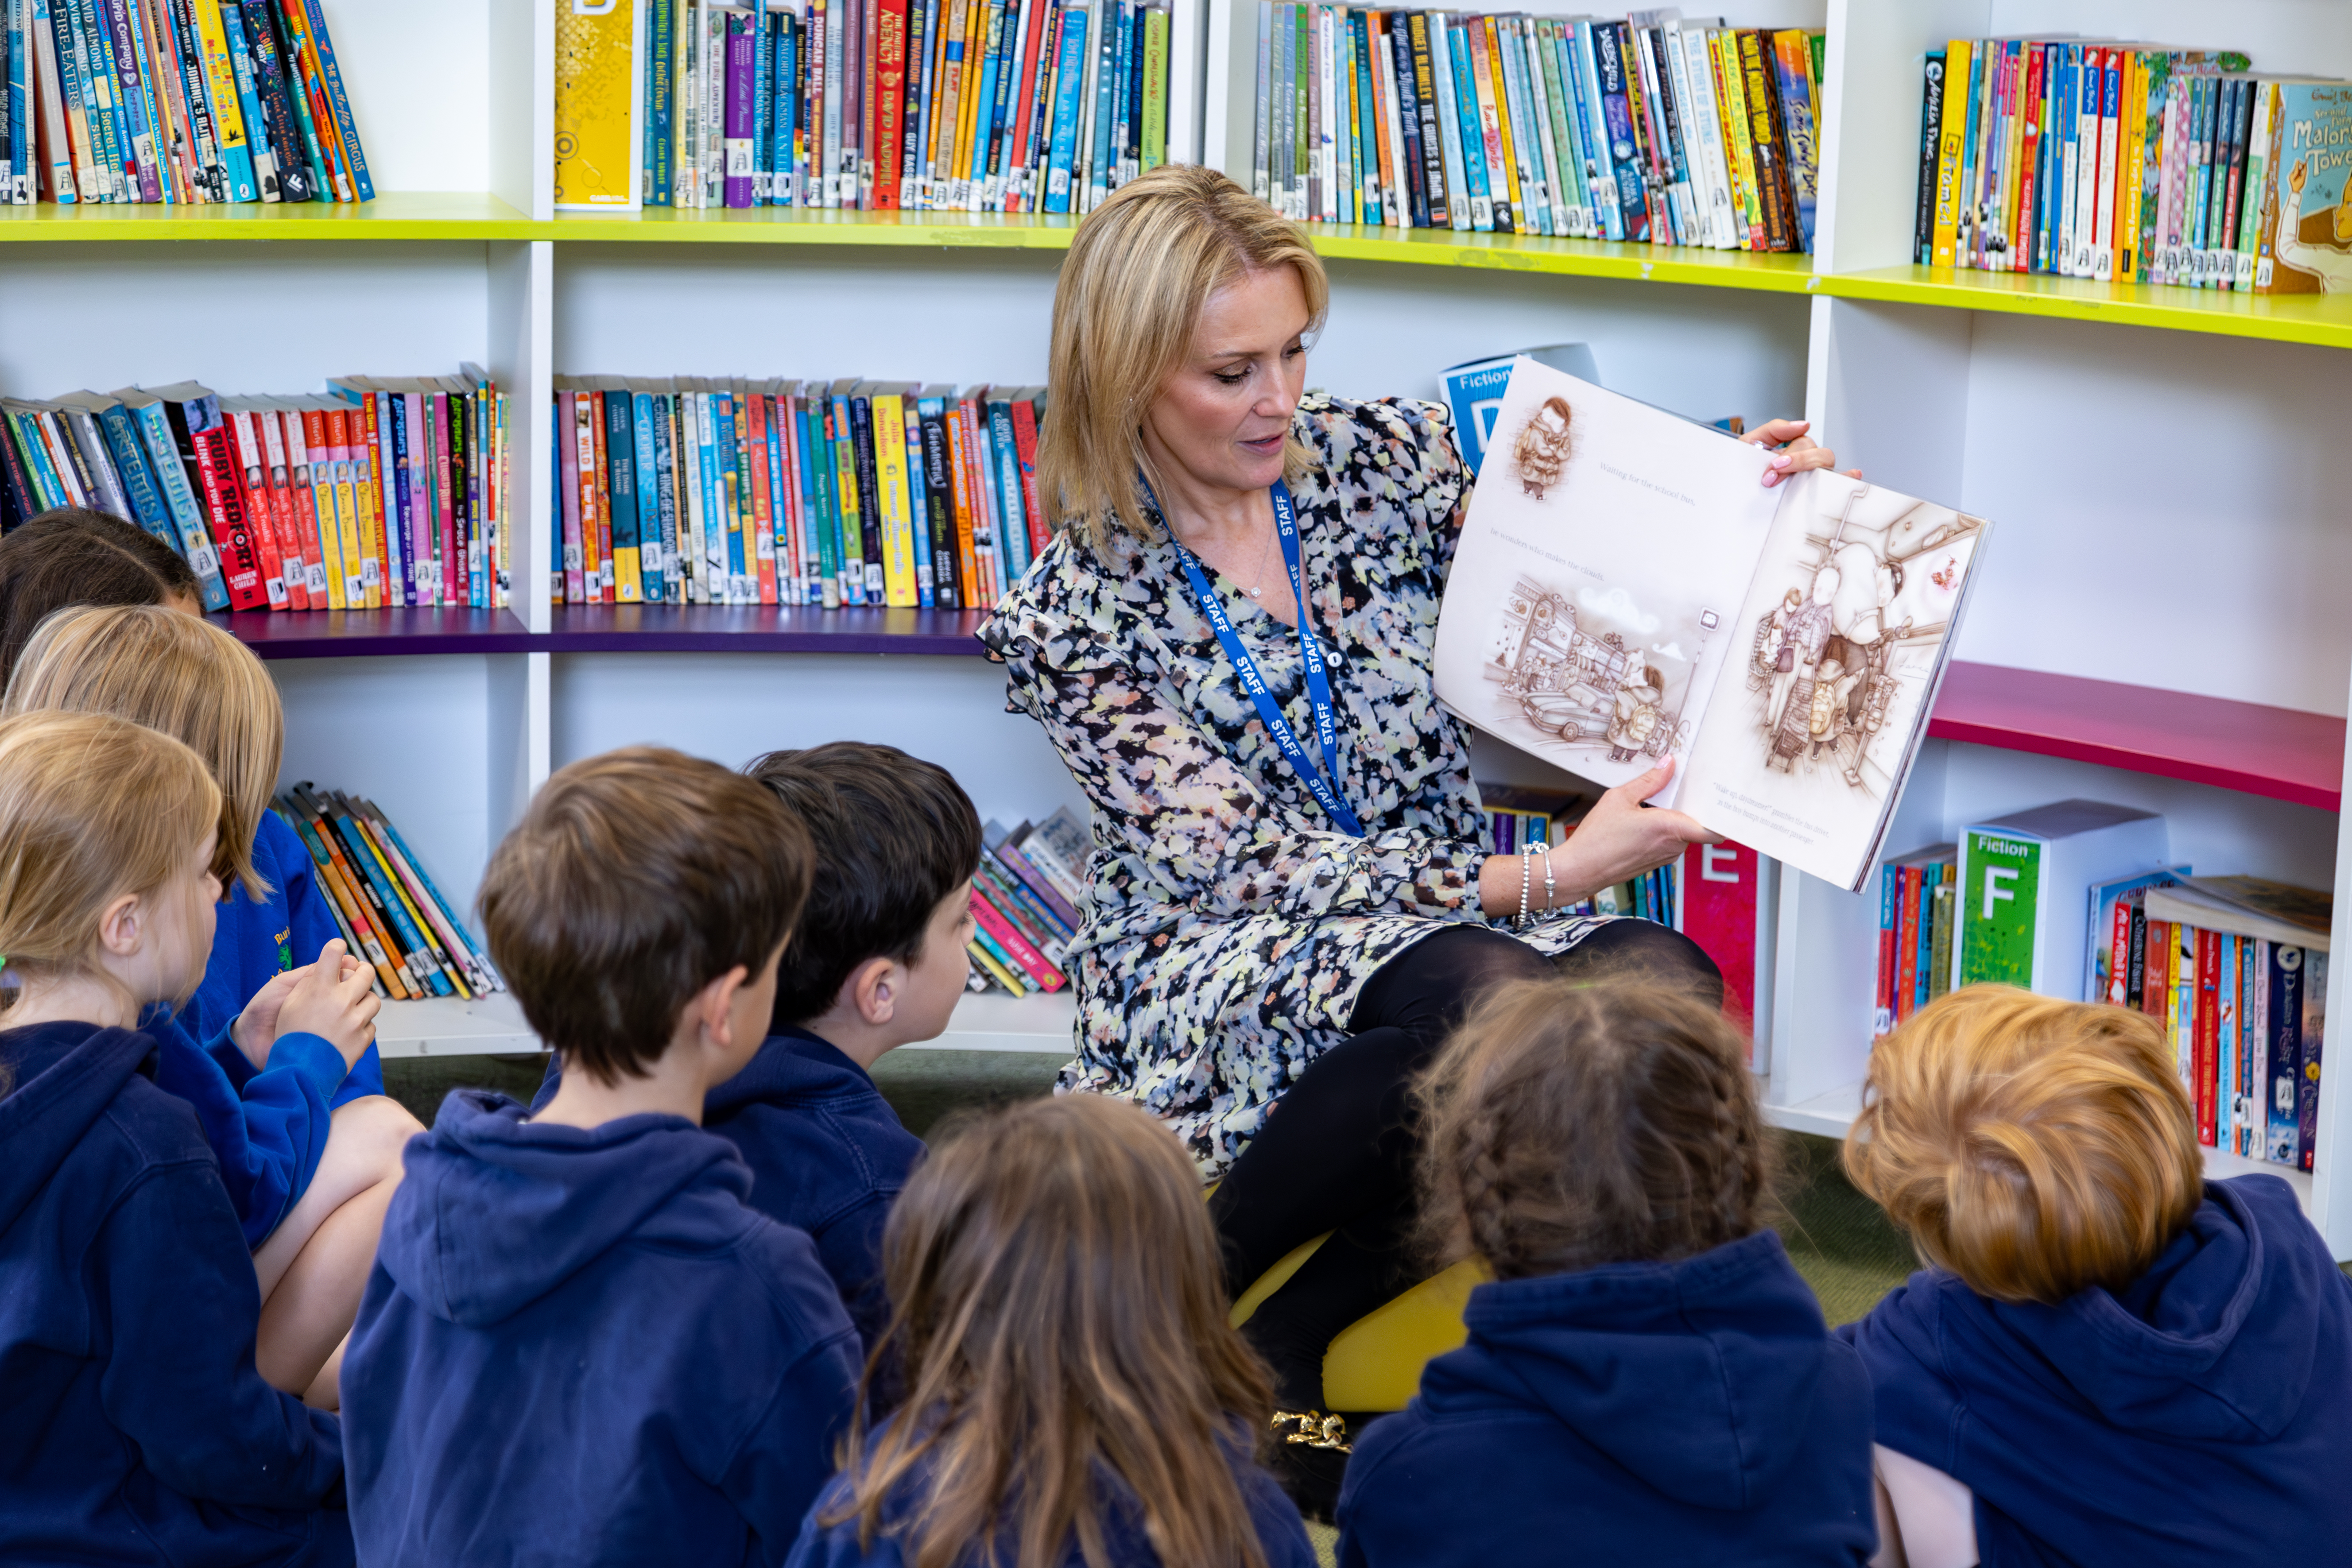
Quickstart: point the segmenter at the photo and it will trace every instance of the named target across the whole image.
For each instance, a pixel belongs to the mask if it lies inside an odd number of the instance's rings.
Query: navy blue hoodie
[[[906,1130],[866,1071],[836,1047],[804,1029],[788,1028],[767,1038],[743,1072],[708,1091],[703,1126],[734,1144],[753,1174],[750,1204],[781,1223],[808,1232],[868,1352],[887,1326],[890,1309],[882,1281],[882,1236],[890,1207],[925,1151],[922,1142]],[[561,1081],[560,1064],[552,1059],[533,1103],[534,1112],[549,1103]]]
[[[826,1527],[818,1516],[843,1504],[850,1493],[847,1476],[837,1476],[809,1511],[787,1568],[906,1568],[902,1534],[911,1516],[929,1496],[934,1469],[927,1461],[919,1461],[883,1503],[882,1524],[869,1551],[860,1549],[856,1517]],[[1296,1507],[1264,1469],[1244,1459],[1234,1465],[1268,1568],[1315,1568],[1318,1560]],[[1150,1543],[1131,1489],[1114,1477],[1104,1487],[1103,1526],[1111,1568],[1161,1568],[1160,1560]],[[1085,1560],[1074,1538],[1057,1568],[1083,1568]],[[1017,1542],[1009,1537],[999,1543],[997,1562],[1011,1563],[1017,1559]],[[975,1552],[966,1560],[975,1568],[988,1561]]]
[[[338,1422],[268,1386],[254,1367],[258,1286],[233,1211],[191,1109],[148,1080],[157,1042],[139,1032],[58,1022],[0,1032],[0,1067],[13,1081],[0,1111],[0,1561],[12,1564],[164,1562],[184,1568],[233,1564],[326,1564],[353,1561],[349,1522],[341,1508],[341,1458]]]
[[[2341,1561],[2352,1548],[2352,1289],[2282,1179],[2259,1174],[2210,1184],[2194,1220],[2141,1279],[2117,1296],[2095,1287],[2054,1306],[1990,1301],[1948,1274],[1920,1272],[1859,1323],[1840,1330],[1859,1350],[1874,1380],[1877,1442],[1950,1474],[1973,1490],[1979,1546],[1985,1566],[2248,1562],[2305,1564]]]
[[[1356,1443],[1338,1506],[1342,1565],[1479,1565],[1538,1560],[1554,1552],[1595,1563],[1860,1565],[1874,1549],[1869,1384],[1857,1356],[1829,1335],[1813,1295],[1769,1230],[1674,1264],[1622,1264],[1477,1286],[1466,1308],[1467,1344],[1431,1363],[1408,1409],[1370,1426]]]
[[[807,1238],[744,1206],[751,1178],[730,1144],[676,1116],[637,1114],[590,1130],[527,1121],[523,1107],[493,1093],[457,1090],[445,1100],[431,1134],[412,1140],[341,1373],[356,1536],[368,1561],[390,1564],[772,1563],[782,1560],[831,1464],[855,1401],[856,1339]]]

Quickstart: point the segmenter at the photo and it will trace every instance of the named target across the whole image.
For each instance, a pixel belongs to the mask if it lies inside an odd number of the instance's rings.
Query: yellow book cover
[[[204,59],[205,78],[209,92],[216,142],[223,153],[248,145],[225,26],[217,0],[195,0],[191,8]]]
[[[1494,16],[1481,18],[1496,119],[1496,130],[1502,154],[1502,171],[1509,195],[1516,232],[1531,233],[1530,221],[1524,210],[1505,71],[1502,68],[1503,56],[1497,26]]]
[[[358,506],[359,538],[362,559],[362,603],[367,609],[383,607],[383,557],[384,553],[375,400],[369,395],[362,405],[347,415],[352,437],[353,479]]]
[[[982,969],[987,975],[1016,997],[1024,996],[1033,989],[1013,974],[976,937],[968,946],[968,953]]]
[[[1969,106],[1966,85],[1969,80],[1972,44],[1964,38],[1948,42],[1946,62],[1942,123],[1939,139],[1931,267],[1949,268],[1955,266],[1962,194],[1959,188],[1961,161]]]
[[[2002,124],[2004,142],[2001,192],[2000,233],[2005,248],[1994,270],[2025,271],[2021,254],[2020,212],[2021,189],[2023,180],[2023,132],[2025,118],[2022,102],[2028,72],[2024,46],[2012,39],[2004,45],[2006,75]]]
[[[904,402],[900,394],[875,395],[871,415],[876,452],[877,491],[881,511],[886,605],[891,607],[916,607],[919,603],[913,552],[913,522],[908,481]]]
[[[1723,112],[1725,142],[1732,153],[1738,197],[1739,247],[1747,251],[1760,248],[1762,214],[1753,154],[1753,142],[1745,129],[1751,123],[1746,102],[1744,80],[1734,31],[1727,28],[1709,34]]]
[[[556,0],[554,111],[554,205],[558,209],[636,210],[641,205],[641,163],[638,114],[643,6],[639,0]]]
[[[329,608],[351,608],[346,596],[341,533],[335,501],[334,464],[322,438],[320,445],[307,447],[311,489],[320,538]],[[304,417],[306,439],[310,433],[310,419]]]
[[[331,444],[341,435],[342,442],[332,445],[335,510],[341,551],[344,603],[348,608],[366,607],[362,549],[355,484],[353,453],[351,446],[348,416],[339,409],[331,414],[329,421]]]
[[[2114,219],[2114,280],[2135,281],[2139,262],[2139,216],[2144,187],[2143,158],[2146,151],[2146,118],[2148,75],[2143,54],[2137,50],[2124,52],[2121,99],[2121,142],[2118,158],[2116,205]]]

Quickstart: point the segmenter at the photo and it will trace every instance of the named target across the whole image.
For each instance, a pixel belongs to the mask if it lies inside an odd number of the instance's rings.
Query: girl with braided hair
[[[1623,982],[1591,984],[1556,976],[1512,983],[1473,1009],[1422,1079],[1423,1225],[1441,1258],[1475,1258],[1494,1277],[1470,1296],[1465,1347],[1430,1363],[1414,1401],[1358,1438],[1338,1509],[1344,1566],[1480,1564],[1524,1559],[1531,1543],[1571,1543],[1591,1562],[1861,1565],[1874,1549],[1870,1384],[1858,1356],[1829,1333],[1816,1301],[1769,1226],[1774,1163],[1735,1028],[1685,993]],[[1443,1498],[1478,1500],[1476,1508],[1432,1508]]]

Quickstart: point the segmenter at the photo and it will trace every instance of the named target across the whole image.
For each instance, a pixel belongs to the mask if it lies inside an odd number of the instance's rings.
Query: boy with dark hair
[[[531,1562],[585,1563],[781,1562],[823,1479],[856,1402],[856,1338],[807,1237],[745,1206],[752,1178],[729,1142],[700,1129],[705,1098],[757,1053],[773,1003],[778,962],[807,896],[809,836],[769,792],[716,764],[644,746],[589,759],[556,773],[494,856],[478,898],[489,949],[533,1027],[572,1070],[535,1114],[497,1094],[460,1089],[446,1098],[432,1132],[413,1142],[341,1373],[354,1535],[366,1560],[386,1563]]]
[[[869,1352],[888,1322],[888,1302],[881,1283],[881,1232],[890,1205],[923,1150],[875,1087],[869,1069],[889,1049],[941,1034],[966,984],[971,879],[983,848],[981,824],[968,797],[948,771],[888,746],[845,742],[760,756],[744,772],[803,825],[816,849],[808,904],[779,976],[769,1036],[745,1070],[711,1089],[702,1110],[705,1127],[733,1142],[755,1174],[751,1204],[781,1222],[809,1232]],[[547,1105],[559,1091],[561,1067],[553,1064],[538,1102]]]

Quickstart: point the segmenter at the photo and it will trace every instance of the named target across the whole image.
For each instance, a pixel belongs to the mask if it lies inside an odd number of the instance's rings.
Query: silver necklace
[[[1262,546],[1261,556],[1254,571],[1255,584],[1246,590],[1255,602],[1262,599],[1263,576],[1265,564],[1269,554],[1276,530],[1270,525],[1265,542]]]

